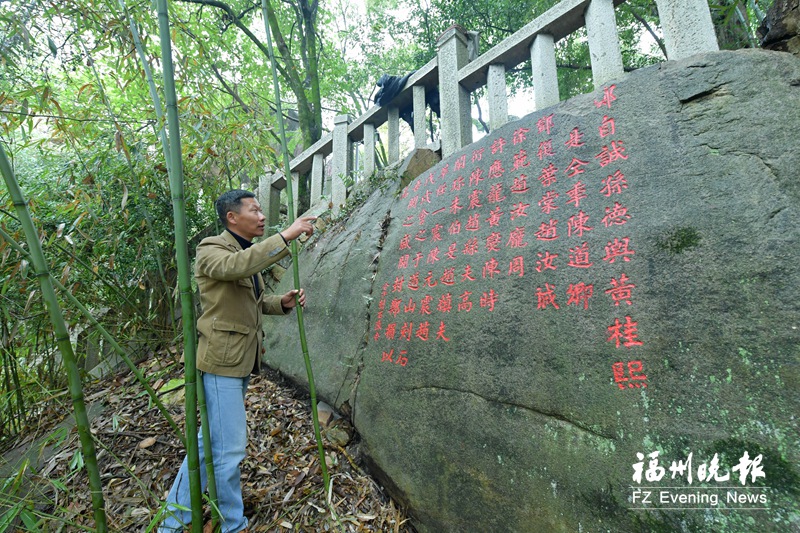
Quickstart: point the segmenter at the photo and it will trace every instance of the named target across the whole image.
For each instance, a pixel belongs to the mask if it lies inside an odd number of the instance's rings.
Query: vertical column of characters
[[[516,150],[513,154],[513,174],[529,165],[526,151],[519,146],[524,140],[527,129],[521,128],[514,131],[510,148],[505,137],[499,137],[492,142],[490,149],[493,159],[488,168],[485,199],[485,203],[477,206],[483,208],[483,213],[474,213],[475,224],[484,223],[488,234],[483,239],[482,247],[487,257],[481,269],[482,278],[488,281],[489,285],[484,284],[483,289],[478,299],[479,306],[490,312],[494,310],[500,298],[493,282],[498,276],[524,276],[524,259],[520,254],[508,259],[516,249],[527,246],[523,226],[510,230],[507,237],[504,230],[509,226],[505,222],[509,194],[514,194],[513,187],[507,190],[505,181],[506,171],[500,156],[509,150]],[[474,238],[469,241],[477,248],[479,242]],[[473,174],[480,174],[481,167],[473,169]],[[477,179],[473,180],[471,174],[471,182],[477,183]],[[512,207],[511,217],[515,217]]]
[[[483,169],[485,148],[479,148],[472,151],[471,158],[472,167],[463,194],[468,195],[465,205],[458,205],[458,202],[452,202],[450,210],[451,214],[466,216],[466,220],[462,226],[462,218],[456,219],[451,226],[454,235],[458,235],[463,244],[462,255],[469,256],[469,261],[477,260],[480,255],[481,247],[477,236],[481,229],[481,216],[480,209],[483,205],[482,200],[483,193],[482,184],[487,178],[487,174]],[[456,308],[458,312],[470,313],[474,305],[472,300],[477,275],[474,269],[474,263],[468,261],[465,265],[460,277],[460,285],[464,285],[463,290],[460,286],[456,292]],[[491,147],[494,154],[498,144],[496,140]]]
[[[411,342],[412,331],[415,339],[426,342],[430,339],[440,340],[446,342],[450,340],[446,335],[446,326],[443,320],[439,321],[438,328],[432,316],[437,309],[433,308],[435,298],[431,294],[431,290],[439,284],[438,275],[434,275],[434,270],[440,260],[443,225],[435,221],[442,213],[446,212],[446,207],[441,207],[430,212],[422,210],[419,217],[419,225],[424,226],[428,220],[433,219],[430,231],[421,238],[416,239],[421,242],[427,242],[427,247],[421,255],[425,257],[425,268],[430,270],[415,273],[409,281],[407,287],[414,291],[418,291],[418,299],[416,303],[411,297],[403,309],[405,313],[410,313],[409,321],[401,332],[401,338]],[[430,172],[424,183],[426,188],[425,196],[427,203],[431,204],[431,198],[434,193],[436,198],[445,194],[447,190],[447,181],[449,173],[449,164],[445,164],[439,172],[438,180],[434,172]],[[411,320],[417,320],[416,327]]]
[[[399,272],[417,268],[423,254],[415,247],[415,242],[424,237],[424,230],[420,231],[415,228],[421,216],[424,225],[424,209],[420,209],[420,189],[423,181],[418,180],[412,185],[404,189],[400,198],[407,201],[405,218],[402,224],[403,229],[408,232],[401,237],[398,249],[399,255],[397,267],[398,274],[391,285],[393,294],[403,292],[406,281],[405,274]],[[398,316],[401,311],[403,301],[399,298],[392,298],[387,311],[390,317],[384,330],[381,320],[385,307],[390,284],[386,283],[383,288],[379,305],[379,319],[376,324],[373,338],[377,342],[382,336],[394,343],[407,336],[408,323],[398,321]],[[399,365],[405,367],[408,363],[408,352],[407,347],[400,348],[396,345],[382,352],[381,361]],[[417,289],[418,272],[409,273],[408,286],[411,290]]]
[[[546,247],[541,251],[537,252],[538,259],[535,265],[536,273],[546,273],[557,270],[556,260],[560,256],[552,246],[559,239],[558,226],[559,220],[555,212],[559,209],[557,201],[561,196],[554,187],[557,182],[557,175],[558,169],[554,163],[554,158],[556,154],[551,135],[555,127],[553,113],[537,120],[536,130],[540,140],[536,154],[542,168],[541,172],[538,178],[544,191],[538,203],[539,209],[547,221],[542,221],[534,235],[539,245]],[[537,287],[536,292],[537,310],[544,310],[549,308],[560,309],[556,296],[556,284],[545,281],[544,286]]]
[[[595,107],[600,110],[605,107],[606,111],[598,127],[598,135],[604,143],[601,150],[595,157],[601,168],[610,172],[603,178],[600,194],[607,200],[602,224],[613,233],[605,246],[603,261],[621,267],[618,276],[612,277],[605,292],[609,297],[616,314],[613,324],[607,327],[607,342],[613,343],[616,349],[636,350],[643,346],[643,341],[639,337],[638,322],[632,316],[631,309],[633,305],[632,295],[636,285],[622,269],[623,265],[631,261],[636,254],[627,230],[631,215],[627,205],[625,191],[628,187],[628,183],[620,167],[628,157],[623,139],[619,138],[615,121],[611,114],[613,102],[617,100],[614,90],[616,86],[612,85],[604,88],[602,99],[594,101]],[[630,359],[612,363],[612,374],[615,382],[620,389],[647,387],[647,379],[641,359]],[[609,171],[616,166],[615,171]]]
[[[563,144],[570,160],[564,170],[567,182],[565,196],[565,209],[572,209],[567,219],[568,257],[567,267],[575,268],[583,277],[594,264],[590,259],[589,246],[584,235],[596,228],[589,225],[589,216],[584,210],[584,202],[588,197],[587,187],[583,180],[590,162],[576,156],[576,150],[586,145],[585,133],[576,125],[569,132],[566,140]],[[567,305],[573,305],[579,308],[588,309],[590,300],[594,294],[594,283],[589,283],[590,279],[585,277],[574,283],[569,283],[566,290],[567,298]]]
[[[431,266],[422,283],[425,289],[429,290],[439,286],[438,292],[444,286],[452,286],[455,282],[455,268],[446,264],[455,260],[456,243],[447,244],[447,251],[444,251],[445,226],[437,220],[449,212],[447,201],[447,193],[461,191],[464,177],[460,175],[451,181],[451,175],[464,171],[466,164],[466,155],[462,155],[454,162],[452,174],[449,163],[442,166],[438,174],[438,179],[434,179],[434,173],[430,173],[428,183],[436,191],[437,205],[442,206],[432,212],[435,222],[431,228],[430,238],[432,246],[428,252],[426,263]],[[422,341],[432,338],[437,341],[449,342],[451,339],[447,336],[444,315],[449,314],[452,307],[452,298],[449,293],[441,294],[436,298],[429,292],[421,297],[419,314],[425,318],[418,326],[416,338]],[[438,269],[441,259],[445,262],[441,267],[444,271],[440,274]],[[429,318],[435,311],[438,315]],[[441,196],[445,197],[441,200],[437,200]],[[457,201],[456,195],[453,201]]]
[[[459,217],[464,208],[461,199],[465,191],[466,181],[463,174],[466,173],[466,166],[467,154],[463,154],[454,162],[454,175],[452,179],[443,176],[442,185],[447,187],[449,181],[449,190],[453,195],[445,209],[452,219],[445,230],[447,234],[449,242],[445,256],[446,262],[439,280],[441,292],[438,299],[436,308],[439,313],[448,315],[454,310],[454,304],[458,304],[458,296],[454,294],[455,287],[459,284],[459,275],[461,281],[468,279],[474,280],[471,274],[470,265],[466,265],[465,273],[456,273],[456,267],[451,264],[458,259],[462,229],[461,219],[452,217]],[[441,324],[442,331],[446,326],[442,319]]]
[[[388,292],[389,284],[387,283],[383,286],[378,308],[378,313],[374,329],[374,340],[377,341],[380,339],[383,332],[383,316],[385,311],[386,301],[386,297]],[[395,355],[395,348],[390,348],[389,351],[383,351],[381,357],[381,361],[404,366],[408,363],[407,350],[403,349],[399,349]],[[394,339],[396,326],[396,323],[391,323],[386,326],[386,333],[387,338]]]
[[[519,127],[512,134],[512,146],[514,150],[512,167],[513,175],[513,182],[508,190],[508,202],[512,205],[508,208],[509,232],[505,244],[509,256],[508,269],[508,276],[525,277],[525,257],[523,249],[529,246],[526,233],[529,203],[527,201],[529,194],[529,189],[526,173],[531,167],[526,148],[529,128]],[[501,200],[507,200],[504,193]]]

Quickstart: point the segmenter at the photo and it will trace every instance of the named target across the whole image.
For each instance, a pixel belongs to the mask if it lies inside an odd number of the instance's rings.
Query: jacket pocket
[[[236,366],[242,362],[246,354],[246,349],[249,343],[250,327],[241,324],[220,319],[214,319],[211,325],[211,334],[208,341],[208,347],[206,357],[210,362],[222,366]]]

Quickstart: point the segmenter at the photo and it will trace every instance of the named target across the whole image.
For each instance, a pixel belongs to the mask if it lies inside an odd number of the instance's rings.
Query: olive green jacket
[[[229,377],[245,377],[252,372],[260,371],[261,351],[263,334],[262,325],[262,314],[286,314],[280,302],[281,296],[264,294],[265,285],[260,272],[288,254],[288,249],[282,237],[276,234],[243,250],[236,238],[226,230],[219,235],[203,239],[197,248],[195,270],[195,276],[199,289],[202,313],[197,321],[198,343],[196,366],[201,371]],[[254,273],[260,286],[260,299],[256,300],[253,284]]]

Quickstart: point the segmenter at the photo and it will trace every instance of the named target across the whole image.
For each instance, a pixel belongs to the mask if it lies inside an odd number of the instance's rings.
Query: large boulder
[[[301,257],[301,276],[310,296],[305,321],[319,396],[352,418],[369,468],[413,515],[417,529],[425,532],[656,531],[786,531],[799,529],[800,297],[800,149],[800,60],[788,54],[760,50],[705,54],[636,71],[614,83],[513,122],[447,158],[398,192],[379,190],[346,221],[313,240]],[[305,376],[294,320],[269,321],[267,362],[302,384]]]

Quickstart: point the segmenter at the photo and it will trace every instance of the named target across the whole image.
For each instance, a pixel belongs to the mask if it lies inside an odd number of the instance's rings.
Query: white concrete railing
[[[425,122],[425,93],[437,87],[440,95],[440,140],[443,159],[472,142],[472,122],[470,110],[470,93],[480,87],[487,86],[491,130],[508,122],[505,73],[530,58],[532,66],[535,111],[559,103],[554,44],[585,25],[589,44],[593,80],[595,88],[624,75],[614,9],[625,0],[564,0],[485,53],[470,61],[467,52],[467,36],[460,27],[451,27],[439,38],[437,56],[409,78],[403,89],[388,106],[374,107],[353,121],[348,114],[335,117],[333,132],[325,136],[290,162],[293,179],[311,170],[311,200],[312,210],[322,202],[332,205],[333,215],[337,214],[346,199],[346,176],[352,175],[353,143],[363,141],[363,173],[368,176],[376,169],[375,130],[388,121],[388,155],[390,163],[400,159],[399,140],[399,110],[412,104],[414,112],[414,148],[425,147],[428,134]],[[669,61],[676,60],[699,53],[718,50],[715,32],[706,0],[656,0]],[[283,175],[262,184],[262,196],[268,186],[270,223],[277,223],[278,198],[285,185]],[[324,176],[325,158],[332,154],[331,172]]]

